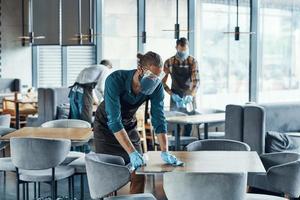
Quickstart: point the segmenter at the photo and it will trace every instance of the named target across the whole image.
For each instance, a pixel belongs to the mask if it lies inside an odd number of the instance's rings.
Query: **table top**
[[[0,136],[0,141],[8,141],[13,137],[37,137],[41,138],[62,139],[69,139],[73,142],[87,141],[88,140],[92,138],[93,134],[92,129],[90,128],[43,128],[37,127],[39,128],[31,127],[25,127],[1,137]]]
[[[196,124],[209,123],[220,122],[224,122],[225,120],[225,113],[216,113],[212,114],[202,114],[183,116],[171,116],[166,118],[166,119],[169,123],[184,124]]]
[[[6,97],[5,96],[4,101],[7,101],[17,103],[36,103],[38,102],[37,99],[24,98],[20,99],[16,99],[13,97]]]
[[[181,167],[174,167],[170,165],[164,164],[160,156],[161,152],[157,151],[150,151],[146,153],[147,157],[146,162],[146,166],[137,169],[137,174],[154,174],[175,171],[189,172],[222,173],[246,172],[261,173],[266,173],[265,169],[257,153],[253,151],[248,152],[246,151],[202,151],[188,152],[184,151],[176,152],[172,152],[177,158],[185,163],[185,165]]]

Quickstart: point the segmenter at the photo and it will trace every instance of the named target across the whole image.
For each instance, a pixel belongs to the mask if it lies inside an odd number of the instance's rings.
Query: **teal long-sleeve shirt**
[[[131,105],[140,105],[148,99],[150,99],[151,103],[151,121],[154,128],[155,133],[167,133],[167,123],[164,114],[164,91],[162,83],[160,83],[152,94],[148,96],[141,93],[135,95],[132,90],[132,84],[133,76],[136,70],[117,70],[108,76],[105,83],[104,99],[105,103],[105,109],[107,116],[108,121],[107,124],[110,130],[114,133],[118,132],[124,128],[122,121],[122,114],[121,110],[127,109],[121,106],[125,106],[120,102],[125,102]]]

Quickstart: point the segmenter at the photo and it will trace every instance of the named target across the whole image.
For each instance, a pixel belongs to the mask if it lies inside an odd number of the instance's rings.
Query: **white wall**
[[[31,47],[28,46],[24,47],[21,45],[21,41],[17,38],[22,35],[22,17],[21,2],[23,1],[17,0],[1,0],[1,10],[2,14],[0,18],[2,25],[0,26],[1,36],[1,51],[1,63],[2,73],[1,71],[2,78],[21,78],[21,84],[31,86],[32,82],[32,76],[31,53]]]

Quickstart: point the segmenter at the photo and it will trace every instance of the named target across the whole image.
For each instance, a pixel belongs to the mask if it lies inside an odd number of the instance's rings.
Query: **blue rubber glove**
[[[176,102],[176,107],[179,108],[186,108],[186,105],[184,101],[182,99],[180,102]]]
[[[193,96],[189,95],[187,97],[186,95],[183,99],[184,103],[187,104],[192,102],[193,100]]]
[[[183,162],[178,160],[176,157],[176,156],[173,155],[168,152],[161,152],[161,156],[162,160],[168,164],[170,164],[176,166],[183,166],[184,164]]]
[[[175,94],[172,94],[171,97],[173,101],[177,103],[177,102],[181,102],[182,100],[182,99],[179,95]]]
[[[136,169],[144,165],[145,165],[145,163],[144,159],[142,155],[136,151],[133,152],[129,154],[130,160],[131,163],[133,168]]]

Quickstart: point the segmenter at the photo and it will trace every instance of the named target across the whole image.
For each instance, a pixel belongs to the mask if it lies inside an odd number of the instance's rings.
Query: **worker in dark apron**
[[[173,56],[165,61],[164,68],[165,76],[162,81],[164,86],[165,91],[171,96],[170,103],[170,110],[172,111],[181,112],[186,114],[191,115],[197,114],[196,110],[196,95],[200,82],[199,74],[198,69],[198,65],[196,59],[189,55],[188,46],[188,40],[185,38],[181,38],[176,41],[176,47],[177,53]],[[191,136],[192,126],[193,125],[189,124],[184,126],[184,136]],[[169,74],[171,77],[171,89],[167,84]]]
[[[106,78],[109,74],[112,67],[110,61],[106,60],[102,60],[99,65],[93,65],[83,69],[78,75],[74,84],[70,88],[69,99],[70,104],[70,108],[69,119],[80,119],[92,123],[93,107],[94,102],[102,101],[103,99],[104,87],[104,83]]]
[[[164,161],[169,164],[178,165],[182,164],[176,157],[168,152],[167,134],[167,126],[163,111],[164,105],[164,92],[161,79],[163,77],[161,56],[153,52],[149,52],[144,55],[138,53],[138,68],[135,70],[119,70],[112,73],[106,80],[105,87],[104,100],[97,109],[94,124],[94,133],[96,152],[101,153],[120,156],[124,158],[126,164],[131,164],[132,168],[136,169],[146,163],[143,157],[140,139],[138,131],[136,130],[137,122],[135,115],[138,108],[148,99],[151,101],[151,111],[152,123],[162,151],[161,156]],[[141,175],[137,175],[133,172],[132,172],[130,193],[144,193],[145,176]]]

